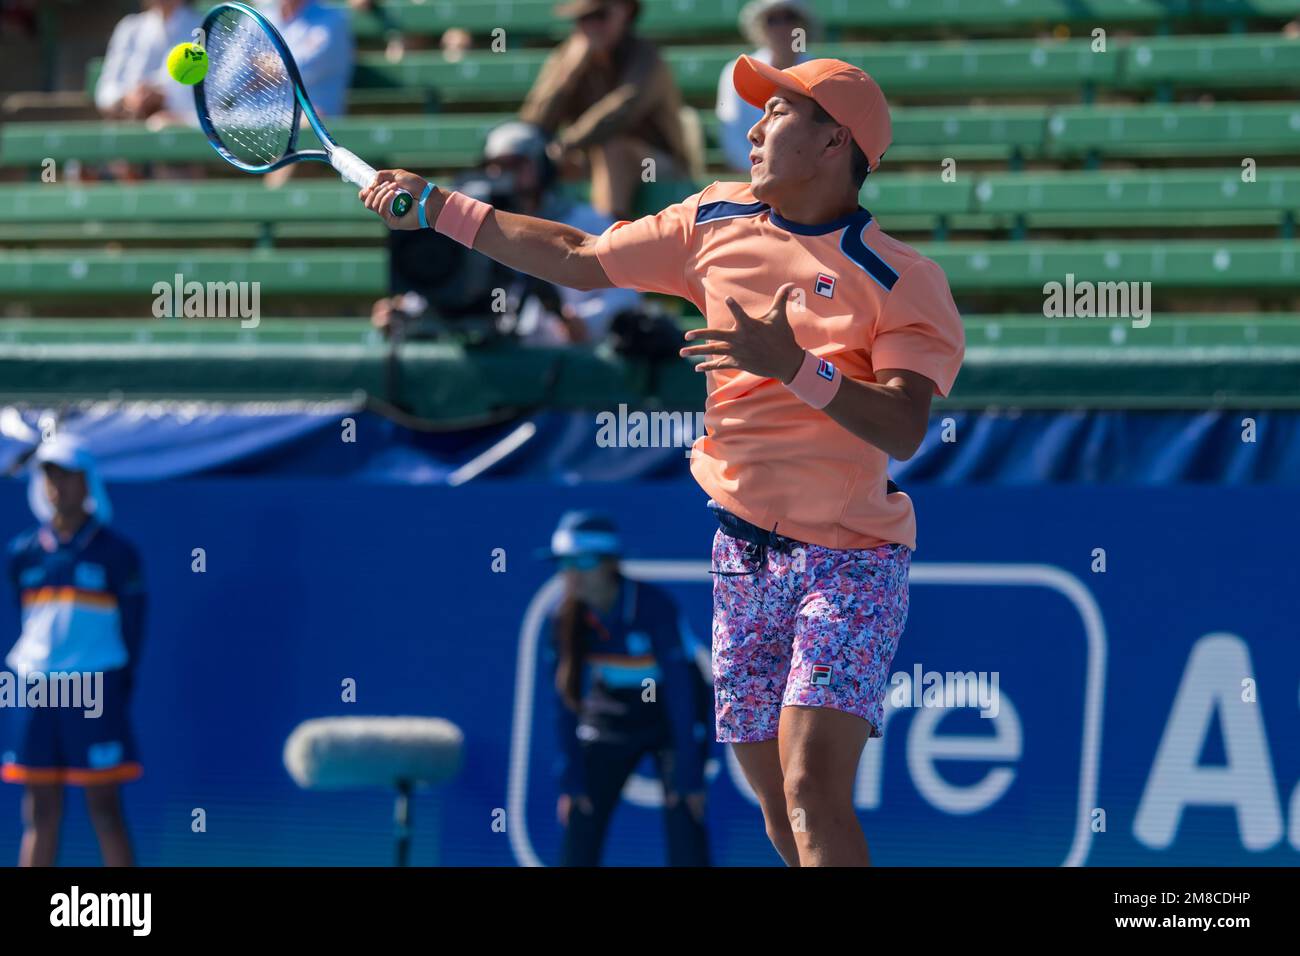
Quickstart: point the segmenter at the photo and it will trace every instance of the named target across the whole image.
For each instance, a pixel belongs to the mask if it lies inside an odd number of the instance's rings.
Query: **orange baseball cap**
[[[817,59],[804,62],[782,71],[750,56],[741,55],[733,71],[733,84],[742,99],[762,110],[777,89],[785,89],[813,99],[839,124],[848,128],[857,144],[867,157],[873,172],[892,141],[892,129],[888,106],[881,88],[866,72],[846,62],[835,59]]]

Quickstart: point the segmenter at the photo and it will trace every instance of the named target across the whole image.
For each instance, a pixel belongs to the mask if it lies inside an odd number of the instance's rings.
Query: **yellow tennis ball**
[[[195,43],[187,42],[176,45],[170,52],[167,59],[168,71],[172,78],[183,84],[192,85],[203,80],[208,69],[208,58],[204,49]]]

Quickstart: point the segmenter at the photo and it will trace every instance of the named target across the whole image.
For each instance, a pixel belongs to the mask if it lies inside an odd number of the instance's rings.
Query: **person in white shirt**
[[[355,62],[355,43],[346,9],[327,7],[315,0],[272,0],[261,4],[262,12],[282,35],[297,65],[309,98],[321,117],[340,116],[346,112],[346,100]]]
[[[750,56],[783,70],[810,59],[803,42],[816,38],[820,25],[814,14],[803,0],[753,0],[741,10],[739,21],[742,34],[758,48]],[[728,164],[732,169],[748,173],[751,167],[749,156],[752,146],[748,138],[749,131],[762,116],[762,111],[740,99],[732,80],[735,60],[726,65],[720,76],[716,109],[716,114],[721,124],[720,132],[721,144]]]
[[[202,17],[193,7],[181,0],[147,0],[142,5],[142,12],[125,16],[113,30],[95,92],[95,106],[106,118],[152,122],[155,126],[173,122],[198,126],[192,87],[175,82],[167,73],[166,56],[176,44],[195,41],[195,32],[201,27]]]

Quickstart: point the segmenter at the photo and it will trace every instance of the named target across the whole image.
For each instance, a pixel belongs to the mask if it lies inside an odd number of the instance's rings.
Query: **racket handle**
[[[330,163],[345,180],[365,189],[374,183],[377,171],[354,153],[342,147],[336,146],[329,153]],[[401,190],[394,197],[390,206],[391,213],[399,218],[411,210],[414,204],[412,197],[407,191]]]

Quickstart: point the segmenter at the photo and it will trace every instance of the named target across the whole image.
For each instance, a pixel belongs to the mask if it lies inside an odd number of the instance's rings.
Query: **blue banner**
[[[617,408],[588,412],[546,411],[472,429],[423,432],[406,428],[350,402],[251,403],[233,406],[162,402],[94,405],[65,416],[59,427],[84,439],[109,481],[158,481],[182,478],[252,476],[454,485],[481,478],[577,482],[683,480],[689,444],[703,431],[702,414]],[[1289,410],[1246,411],[1220,409],[1175,411],[990,409],[978,411],[936,410],[921,448],[908,462],[894,463],[891,474],[899,483],[1018,484],[1117,482],[1150,485],[1204,482],[1227,484],[1300,484],[1300,412]],[[0,468],[7,468],[30,448],[30,442],[0,435]],[[34,440],[39,433],[41,413],[32,408],[24,415]]]
[[[558,857],[552,691],[536,652],[550,569],[532,556],[565,508],[607,508],[623,525],[631,574],[667,583],[698,635],[710,633],[709,542],[714,528],[700,491],[687,481],[602,484],[473,481],[459,488],[323,480],[243,478],[112,484],[117,526],[144,554],[151,610],[133,709],[146,776],[125,789],[128,817],[142,863],[156,865],[388,864],[392,853],[392,796],[381,792],[306,792],[293,785],[281,762],[285,738],[302,720],[329,715],[435,715],[454,721],[465,733],[465,763],[455,781],[415,798],[414,864],[553,864]],[[897,658],[883,737],[867,744],[854,795],[878,864],[1294,865],[1300,861],[1300,601],[1295,560],[1300,490],[1275,486],[962,486],[913,485],[920,520],[910,618]],[[776,864],[756,806],[725,748],[715,747],[710,790],[710,840],[717,865]],[[664,859],[659,795],[646,766],[630,782],[609,834],[606,862],[637,865]],[[81,799],[67,802],[62,863],[99,860]],[[20,789],[0,786],[0,861],[17,858]],[[9,538],[31,523],[20,484],[0,484],[0,532]],[[10,610],[0,644],[13,642],[17,614]],[[356,703],[342,701],[348,681],[356,682]],[[0,734],[12,717],[0,709]]]

